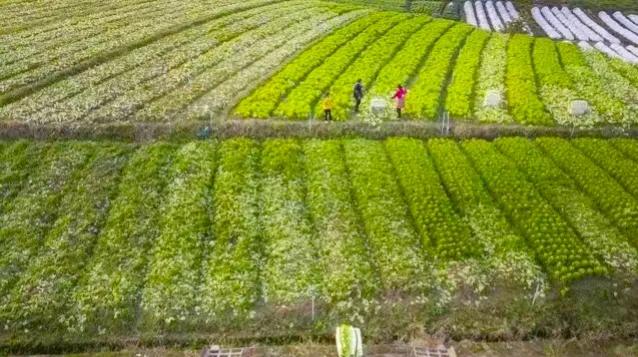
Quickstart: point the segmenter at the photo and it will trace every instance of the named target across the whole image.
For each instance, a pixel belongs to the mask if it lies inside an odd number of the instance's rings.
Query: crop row
[[[609,84],[603,82],[588,64],[580,50],[575,45],[564,43],[557,44],[562,63],[566,72],[569,74],[576,88],[581,96],[592,104],[599,114],[609,123],[626,125],[630,123],[629,114],[622,101],[614,97],[612,93],[605,91]]]
[[[313,113],[313,107],[331,84],[356,58],[356,56],[394,26],[400,21],[407,17],[397,15],[395,16],[389,16],[380,18],[375,24],[369,27],[336,51],[327,58],[322,61],[321,65],[312,70],[303,80],[302,82],[292,89],[279,104],[272,114],[278,117],[283,117],[299,119],[306,118]]]
[[[268,118],[280,100],[296,85],[306,77],[311,70],[318,66],[329,56],[379,19],[379,15],[371,15],[358,20],[336,31],[308,50],[298,56],[264,84],[240,102],[235,109],[236,114],[246,117],[263,118]]]
[[[515,121],[522,124],[532,124],[549,125],[552,121],[544,106],[543,102],[539,99],[535,76],[534,67],[532,59],[532,47],[534,42],[533,38],[523,35],[515,35],[510,39],[508,48],[506,80],[507,88],[507,99],[511,114]]]
[[[193,17],[207,18],[239,10],[249,5],[242,3],[228,6],[212,7],[208,4],[189,4],[169,4],[165,11],[157,10],[157,17],[143,17],[137,22],[107,31],[91,40],[73,42],[58,49],[49,51],[42,55],[36,56],[31,59],[21,60],[5,67],[0,72],[0,93],[6,93],[36,83],[45,79],[55,73],[71,69],[82,62],[116,50],[122,46],[122,39],[126,40],[125,44],[132,44],[147,41],[158,33],[193,22]],[[202,13],[206,15],[197,15]]]
[[[486,43],[490,38],[489,33],[481,31],[475,31],[467,37],[466,44],[460,51],[457,60],[447,92],[446,103],[445,107],[452,117],[457,118],[468,118],[472,117],[472,97],[475,85],[476,72],[480,64],[480,56]]]
[[[334,102],[333,116],[337,120],[345,120],[349,118],[352,112],[353,95],[352,90],[353,84],[360,78],[364,87],[369,87],[376,76],[381,69],[395,54],[399,50],[415,31],[418,31],[430,19],[422,16],[414,16],[416,17],[404,20],[378,39],[362,52],[358,56],[345,72],[337,78],[328,90]],[[314,111],[317,116],[321,111],[321,107],[317,106]]]
[[[505,82],[507,58],[507,45],[509,40],[509,36],[494,33],[487,43],[481,55],[480,64],[477,74],[474,105],[474,111],[476,118],[479,122],[490,123],[496,123],[511,122],[512,120],[506,109],[507,105],[506,98],[506,87]],[[484,101],[489,91],[496,94],[500,97],[501,102],[494,106],[485,106]]]
[[[212,42],[205,37],[195,43],[178,56],[171,55],[162,60],[149,63],[121,76],[111,78],[90,90],[86,91],[66,102],[64,107],[55,108],[59,117],[66,121],[85,120],[93,121],[118,120],[134,115],[139,119],[152,120],[158,116],[163,117],[175,111],[175,107],[182,102],[178,94],[195,96],[220,81],[197,86],[197,84],[213,75],[222,78],[226,78],[267,51],[290,38],[292,30],[302,31],[316,21],[325,20],[329,17],[328,13],[310,3],[293,5],[289,8],[274,8],[269,12],[252,16],[231,26],[232,31],[222,25],[218,30],[217,41]],[[312,18],[314,20],[303,22],[289,30],[285,30],[290,21],[297,21]],[[278,19],[260,27],[259,26],[265,21],[274,16]],[[166,96],[174,91],[176,104],[168,101],[174,96]],[[142,84],[147,90],[141,91],[137,88]],[[235,53],[234,57],[228,58],[227,53]],[[44,110],[42,120],[48,120]],[[261,44],[255,48],[251,48],[257,43]]]
[[[559,168],[546,158],[543,152],[530,141],[516,138],[499,140],[496,144],[498,149],[508,156],[527,177],[531,182],[535,183],[541,195],[568,221],[584,242],[601,255],[604,262],[609,266],[622,272],[632,272],[638,267],[638,257],[630,246],[626,237],[622,235],[614,225],[610,223],[601,212],[597,210],[596,203],[589,197],[580,191],[575,183]],[[527,160],[517,160],[523,156]]]
[[[78,120],[89,110],[95,108],[140,85],[157,76],[164,75],[166,71],[171,70],[242,34],[258,27],[269,18],[283,16],[288,11],[306,8],[298,3],[292,1],[289,6],[284,7],[279,5],[261,6],[226,16],[199,26],[166,37],[141,48],[135,49],[123,56],[94,67],[86,71],[64,79],[35,93],[0,109],[2,117],[41,122],[56,122]]]
[[[600,119],[594,110],[580,117],[574,117],[569,111],[568,103],[579,98],[572,79],[562,67],[559,56],[553,41],[548,39],[536,39],[534,44],[533,53],[533,60],[539,84],[539,93],[548,110],[559,125],[570,126],[592,126],[600,122]]]
[[[291,319],[284,326],[296,327],[294,316],[303,316],[314,301],[322,317],[366,319],[382,304],[402,305],[430,301],[445,306],[464,285],[486,294],[504,285],[514,289],[516,299],[538,301],[549,286],[567,289],[574,282],[590,276],[635,276],[638,260],[635,237],[638,206],[635,189],[638,144],[627,139],[610,142],[591,139],[501,139],[494,142],[435,139],[425,142],[401,137],[378,141],[358,139],[323,140],[269,139],[260,142],[243,137],[220,141],[204,141],[181,144],[54,143],[0,142],[0,166],[9,170],[0,180],[16,179],[0,209],[1,284],[2,302],[0,312],[7,333],[19,334],[41,329],[95,335],[107,332],[210,330],[258,321],[273,309]]]
[[[464,43],[472,28],[464,25],[456,25],[448,31],[436,42],[423,66],[416,75],[416,79],[412,86],[410,86],[406,107],[406,115],[416,118],[426,118],[430,120],[434,120],[438,118],[438,112],[441,106],[442,94],[447,84],[448,77],[453,67],[454,60],[458,50]]]
[[[545,201],[536,188],[517,170],[515,166],[499,153],[490,144],[480,141],[469,141],[463,143],[463,148],[467,152],[478,171],[484,179],[487,186],[504,211],[523,233],[539,260],[547,270],[551,278],[562,283],[568,283],[586,276],[605,274],[607,269],[592,255],[591,251],[581,242],[568,223],[564,221],[555,209]]]
[[[412,76],[427,57],[433,45],[441,35],[451,27],[454,23],[448,20],[436,19],[427,24],[420,30],[416,32],[407,40],[405,44],[389,62],[383,67],[374,80],[373,84],[367,89],[362,106],[362,111],[369,111],[371,98],[383,98],[389,101],[397,84],[399,83],[407,85]]]

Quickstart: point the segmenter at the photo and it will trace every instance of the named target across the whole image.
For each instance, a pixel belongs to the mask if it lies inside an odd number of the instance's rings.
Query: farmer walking
[[[353,90],[353,94],[355,101],[355,112],[357,113],[359,112],[359,108],[362,100],[363,94],[363,89],[362,80],[358,79],[355,84]]]
[[[395,107],[397,112],[398,118],[401,118],[401,112],[405,105],[405,98],[407,94],[407,89],[406,89],[400,84],[399,84],[393,97],[391,98],[396,101],[396,105]]]
[[[322,107],[324,111],[324,120],[327,121],[332,121],[332,116],[331,112],[334,105],[334,103],[331,97],[329,91],[325,96],[322,102]]]

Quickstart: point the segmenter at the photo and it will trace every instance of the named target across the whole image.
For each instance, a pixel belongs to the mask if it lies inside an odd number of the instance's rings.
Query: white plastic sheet
[[[507,10],[505,6],[502,1],[497,1],[495,4],[498,13],[503,20],[505,24],[509,24],[513,21],[511,16]]]
[[[638,34],[638,26],[626,17],[621,12],[617,11],[612,14],[612,15],[618,22],[626,28],[631,31],[635,34]]]
[[[577,17],[574,14],[570,9],[566,7],[561,7],[561,11],[568,20],[575,26],[579,27],[582,32],[587,35],[588,39],[592,41],[597,42],[603,41],[603,37],[601,36],[586,25]]]
[[[492,25],[492,28],[497,31],[502,32],[505,28],[501,20],[498,15],[495,7],[493,1],[488,1],[485,3],[486,11],[487,9],[487,14]]]
[[[581,30],[579,26],[568,19],[557,7],[553,7],[551,10],[555,16],[568,30],[572,32],[577,40],[587,41],[589,38],[585,32]]]
[[[564,26],[556,17],[548,7],[544,7],[540,10],[542,14],[549,23],[561,34],[564,39],[571,40],[575,40],[574,36],[571,31]]]
[[[626,61],[634,64],[638,63],[638,57],[637,57],[632,53],[622,46],[617,44],[611,44],[610,47],[617,53]]]
[[[629,30],[625,28],[605,12],[601,11],[599,14],[599,18],[610,28],[615,32],[631,42],[638,45],[638,35]]]
[[[601,36],[607,41],[611,43],[616,43],[620,44],[622,42],[618,38],[614,36],[597,23],[593,21],[590,17],[579,8],[574,8],[573,12],[584,24],[588,26]]]
[[[491,27],[488,21],[483,5],[482,1],[474,1],[476,16],[479,23],[479,27],[485,30],[491,31]]]
[[[561,39],[562,37],[545,19],[542,14],[540,10],[535,6],[532,10],[532,16],[537,23],[550,38],[555,39]]]
[[[464,4],[464,8],[465,18],[467,23],[476,27],[478,26],[477,20],[475,15],[473,6],[471,1],[466,1]]]

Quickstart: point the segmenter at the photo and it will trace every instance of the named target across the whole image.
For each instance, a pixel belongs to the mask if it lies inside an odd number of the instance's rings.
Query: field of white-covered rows
[[[353,119],[351,89],[356,79],[362,78],[366,89],[362,118],[367,118],[371,100],[376,97],[387,99],[398,82],[409,88],[405,118],[435,120],[446,111],[455,119],[483,122],[534,125],[597,126],[610,124],[628,127],[638,122],[638,68],[595,52],[582,53],[574,45],[520,35],[510,36],[486,32],[465,24],[413,14],[382,11],[351,5],[315,0],[251,0],[247,1],[213,0],[179,2],[167,1],[120,0],[102,4],[67,0],[52,6],[44,2],[8,1],[0,4],[0,20],[7,24],[0,35],[0,120],[7,122],[95,124],[121,122],[180,122],[231,117],[305,119],[318,116],[320,98],[329,90],[335,101],[334,117],[338,120]],[[583,99],[590,103],[590,111],[581,117],[570,114],[570,102]],[[484,106],[488,93],[501,99]]]
[[[604,11],[600,11],[596,17],[591,17],[588,11],[578,8],[542,6],[544,7],[531,7],[531,17],[541,30],[537,35],[547,36],[553,39],[573,41],[577,42],[583,50],[591,50],[596,49],[612,57],[634,64],[638,64],[638,15],[632,14],[626,15],[619,11],[615,11],[611,15]],[[523,27],[528,33],[533,33],[522,17],[513,2],[491,1],[476,0],[478,1],[465,1],[463,8],[464,19],[467,23],[485,30],[503,32],[516,21],[522,21]]]
[[[460,302],[476,309],[501,300],[502,307],[523,305],[540,313],[557,294],[570,294],[573,285],[583,281],[612,281],[604,290],[605,296],[615,296],[608,309],[627,293],[624,283],[634,281],[638,272],[638,141],[628,140],[501,139],[494,142],[391,138],[384,141],[357,139],[332,140],[252,139],[238,138],[221,141],[201,141],[184,144],[158,143],[144,145],[86,142],[0,142],[0,347],[23,335],[28,338],[70,336],[115,336],[176,331],[200,333],[258,325],[269,333],[328,327],[332,321],[347,320],[360,323],[376,318],[388,319],[388,311],[400,310],[395,328],[407,320],[422,325]]]

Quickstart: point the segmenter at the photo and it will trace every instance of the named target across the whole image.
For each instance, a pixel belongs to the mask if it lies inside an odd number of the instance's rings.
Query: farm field
[[[4,124],[62,125],[87,126],[118,123],[202,123],[245,118],[299,120],[321,117],[320,99],[329,91],[335,102],[334,120],[373,122],[395,119],[390,96],[398,82],[406,85],[409,90],[404,118],[414,121],[437,121],[446,113],[454,120],[473,123],[517,124],[530,126],[597,127],[611,125],[626,128],[634,126],[638,120],[638,67],[596,52],[583,52],[575,45],[520,34],[510,35],[486,32],[458,22],[405,11],[384,11],[352,2],[260,0],[241,1],[209,0],[194,2],[120,0],[101,5],[94,2],[61,1],[51,8],[41,3],[0,2],[0,19],[7,25],[0,31],[0,121]],[[351,96],[352,84],[361,78],[366,89],[362,113],[355,115]],[[591,108],[586,115],[574,116],[569,109],[572,101],[585,99]],[[388,109],[385,113],[372,115],[370,108],[374,99],[385,101]],[[501,98],[491,105],[484,105],[487,95]]]
[[[76,141],[56,142],[0,141],[0,251],[0,320],[5,328],[0,332],[0,346],[56,345],[67,339],[78,343],[95,339],[171,333],[254,333],[264,335],[322,333],[338,320],[364,324],[371,335],[383,338],[385,328],[403,332],[412,322],[458,335],[519,336],[541,333],[570,333],[599,328],[622,335],[622,327],[636,321],[635,279],[638,272],[638,140],[504,138],[497,141],[393,138],[382,141],[361,139],[317,140],[232,138],[227,140],[140,144]],[[575,317],[571,325],[552,325],[560,303],[599,298],[606,308]],[[486,325],[478,327],[449,318],[465,308]],[[490,320],[495,311],[513,325],[491,330],[503,322]],[[606,323],[589,325],[589,319],[607,318]]]
[[[574,0],[525,5],[517,1],[289,0],[59,0],[0,0],[0,354],[89,352],[155,348],[193,349],[213,341],[274,347],[333,344],[335,326],[346,324],[361,327],[368,346],[410,342],[426,335],[450,344],[527,341],[536,339],[602,341],[601,346],[636,344],[638,321],[638,64],[638,14],[627,0],[618,0],[620,13],[607,6],[610,1]],[[570,43],[566,32],[585,29],[572,18],[580,12],[546,6],[566,5],[586,8],[589,21],[604,21],[612,37],[577,31]],[[408,90],[400,120],[392,96],[399,83]],[[365,91],[359,113],[354,111],[353,86],[360,79]],[[525,22],[516,34],[511,32],[517,7]],[[331,103],[333,122],[322,122],[326,102]],[[544,21],[530,22],[533,5]],[[605,37],[602,45],[594,43],[593,35]]]

